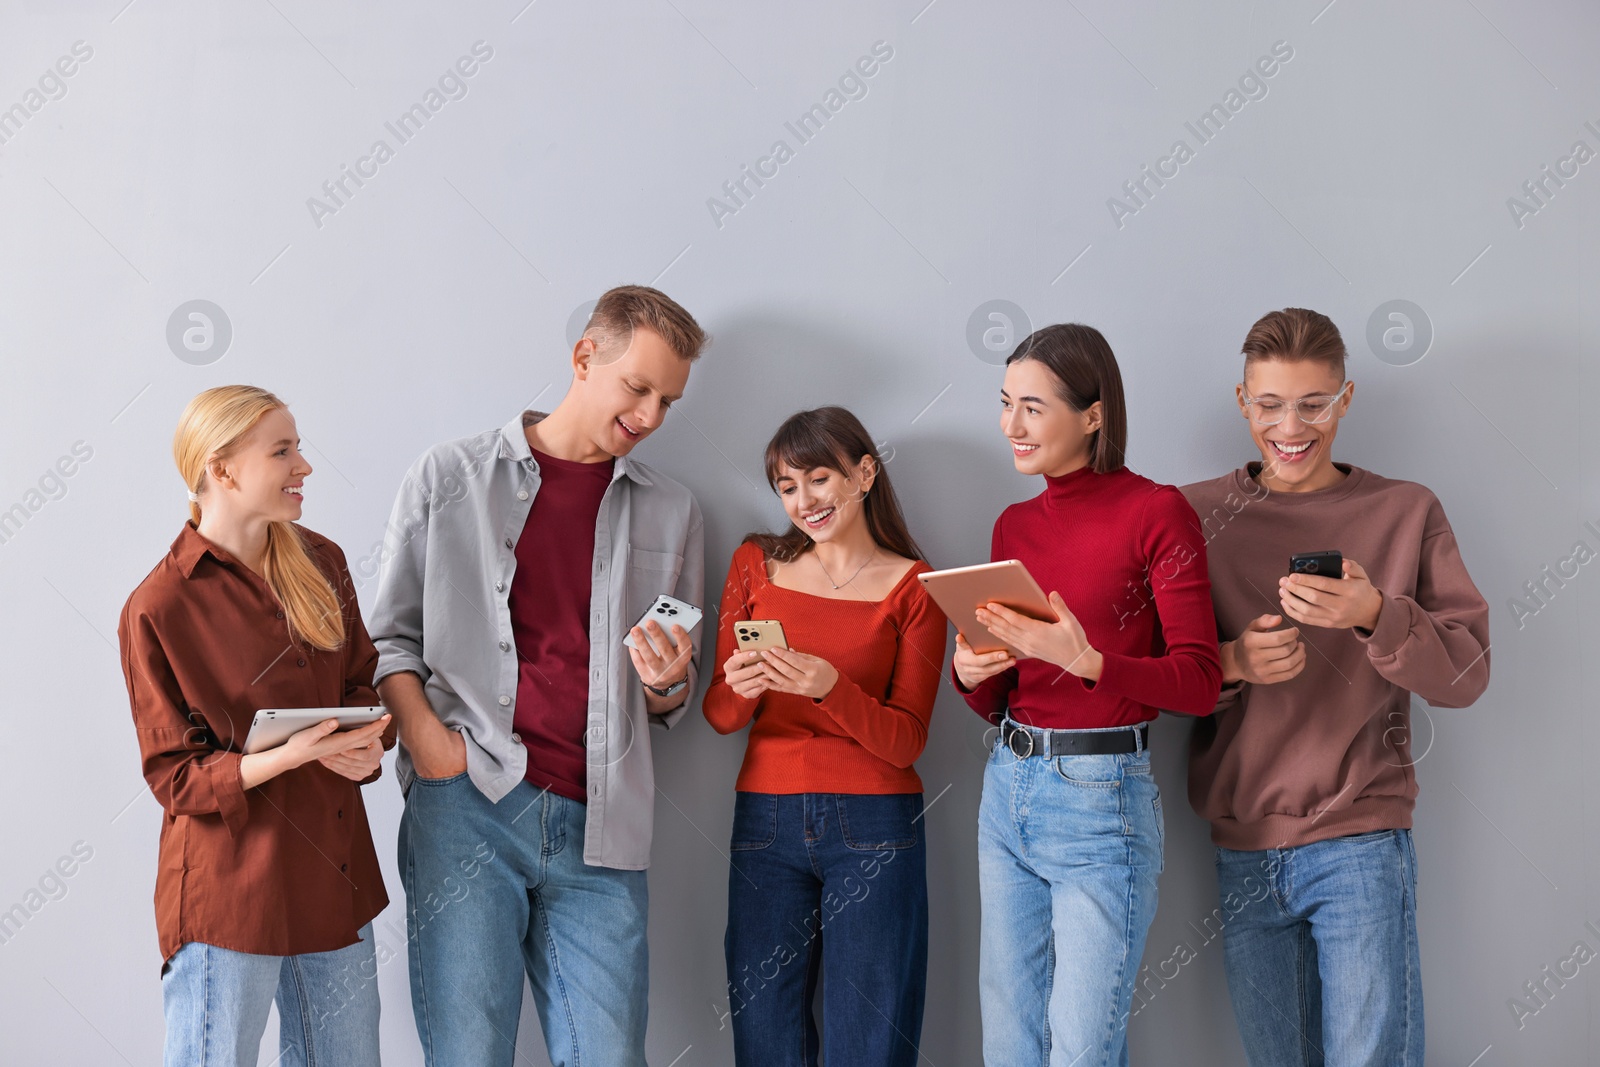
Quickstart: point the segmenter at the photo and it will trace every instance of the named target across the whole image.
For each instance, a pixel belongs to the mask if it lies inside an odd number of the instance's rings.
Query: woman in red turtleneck
[[[1058,621],[1033,621],[995,603],[978,612],[981,623],[1025,655],[976,654],[959,635],[952,671],[971,708],[1002,727],[985,771],[978,822],[981,896],[980,983],[986,1065],[1038,1064],[1048,1031],[1049,1062],[1081,1066],[1127,1064],[1126,1029],[1140,957],[1156,904],[1163,832],[1159,793],[1151,775],[1146,724],[1162,709],[1197,715],[1213,711],[1222,681],[1203,540],[1195,513],[1178,490],[1135,474],[1123,466],[1126,420],[1120,372],[1103,335],[1087,326],[1066,323],[1036,331],[1009,357],[1001,397],[1001,424],[1020,472],[1045,476],[1045,492],[1005,509],[993,528],[992,559],[1020,559],[1050,596]]]

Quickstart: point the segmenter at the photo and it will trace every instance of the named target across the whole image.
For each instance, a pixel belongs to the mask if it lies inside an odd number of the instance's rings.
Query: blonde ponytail
[[[190,494],[189,516],[198,527],[202,508],[197,500],[210,460],[228,458],[265,413],[287,406],[272,393],[254,386],[232,385],[205,390],[191,400],[180,419],[173,443],[174,460]],[[329,580],[310,555],[298,528],[291,522],[279,521],[269,523],[262,575],[284,609],[291,638],[302,638],[316,648],[331,651],[341,647],[346,637],[340,602]]]

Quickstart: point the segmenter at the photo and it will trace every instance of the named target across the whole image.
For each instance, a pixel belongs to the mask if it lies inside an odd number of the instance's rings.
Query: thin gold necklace
[[[877,556],[876,546],[863,562],[845,583],[837,583],[833,581],[831,575],[823,564],[818,553],[813,548],[813,554],[828,580],[832,584],[832,588],[836,590],[840,588],[842,584],[848,584],[854,580],[864,568],[870,562]]]

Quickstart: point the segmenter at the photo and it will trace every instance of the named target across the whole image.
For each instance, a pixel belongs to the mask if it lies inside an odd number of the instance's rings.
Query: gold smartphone
[[[742,651],[757,651],[772,648],[789,649],[781,623],[777,620],[742,620],[734,622],[734,630],[738,647]]]

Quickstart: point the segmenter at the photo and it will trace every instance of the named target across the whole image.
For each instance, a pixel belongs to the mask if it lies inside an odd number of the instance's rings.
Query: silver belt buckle
[[[1018,724],[1014,726],[1007,740],[1007,745],[1017,758],[1024,759],[1032,755],[1034,750],[1034,739],[1030,730]],[[1025,750],[1019,750],[1016,741],[1019,736],[1024,737],[1026,744]]]

